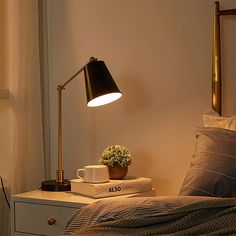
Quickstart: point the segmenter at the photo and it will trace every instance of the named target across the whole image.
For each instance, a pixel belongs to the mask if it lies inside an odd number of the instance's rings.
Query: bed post
[[[220,10],[220,8],[219,1],[216,1],[215,4],[214,12],[213,33],[213,43],[212,64],[212,108],[220,115],[222,115],[222,89],[221,70],[221,52],[220,31],[220,16],[235,15],[236,15],[236,9],[234,9]]]
[[[214,14],[213,31],[213,44],[212,65],[212,107],[220,116],[222,113],[222,96],[221,92],[222,88],[221,81],[221,57],[220,36],[220,22],[219,5],[219,1],[215,2]]]

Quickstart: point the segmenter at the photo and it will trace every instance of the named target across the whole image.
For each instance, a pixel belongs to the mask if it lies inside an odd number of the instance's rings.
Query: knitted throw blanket
[[[220,235],[224,236],[231,235],[231,236],[236,235],[236,198],[221,198],[217,199],[213,199],[200,201],[178,208],[170,210],[170,211],[150,216],[136,217],[129,217],[117,220],[113,220],[109,222],[100,223],[90,226],[89,228],[79,229],[70,235],[85,236],[124,236],[143,236],[166,235],[182,236],[186,235],[190,236],[199,235],[209,235],[216,236]]]

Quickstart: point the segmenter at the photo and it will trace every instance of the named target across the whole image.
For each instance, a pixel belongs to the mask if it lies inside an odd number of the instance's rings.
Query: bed
[[[219,2],[215,2],[213,33],[212,79],[212,111],[203,115],[204,127],[197,128],[196,135],[196,141],[194,153],[187,173],[178,196],[129,198],[116,201],[115,202],[111,199],[102,200],[98,202],[84,207],[78,210],[70,219],[63,235],[70,235],[87,236],[112,235],[116,236],[127,235],[131,236],[162,235],[236,235],[236,116],[230,117],[222,117],[221,78],[220,18],[226,15],[236,15],[236,9],[220,10]]]

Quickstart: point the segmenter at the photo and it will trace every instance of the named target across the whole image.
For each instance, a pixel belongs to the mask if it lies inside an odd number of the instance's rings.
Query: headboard
[[[232,15],[236,15],[236,9],[220,10],[220,5],[218,1],[216,1],[215,4],[214,14],[213,31],[213,43],[212,64],[212,108],[220,115],[222,115],[222,91],[221,72],[221,58],[220,27],[220,18],[223,16]]]

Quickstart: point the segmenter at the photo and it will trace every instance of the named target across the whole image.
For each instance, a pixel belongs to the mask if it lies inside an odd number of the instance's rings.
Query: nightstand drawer
[[[15,201],[15,225],[14,223],[15,232],[24,233],[36,234],[43,235],[59,235],[64,231],[66,223],[69,218],[77,209],[77,208],[61,206],[57,206],[41,204],[28,203],[24,202],[19,202]]]

